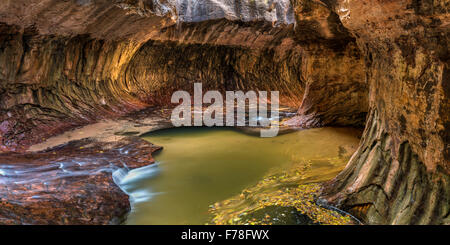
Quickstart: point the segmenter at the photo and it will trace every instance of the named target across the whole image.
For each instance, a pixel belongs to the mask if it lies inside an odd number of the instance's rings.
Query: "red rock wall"
[[[68,129],[106,117],[113,118],[150,105],[166,105],[172,90],[188,89],[193,82],[203,81],[208,89],[280,89],[283,102],[299,107],[298,117],[290,123],[305,127],[332,125],[361,125],[369,108],[365,131],[360,147],[344,171],[324,189],[324,197],[330,202],[354,213],[368,223],[410,224],[449,223],[449,107],[449,56],[448,52],[449,12],[448,1],[391,0],[361,1],[340,0],[332,1],[294,0],[276,5],[252,5],[228,3],[220,6],[209,0],[203,3],[216,15],[198,16],[203,22],[185,21],[194,18],[172,1],[117,0],[68,1],[48,0],[16,1],[0,2],[0,151],[18,151]]]
[[[379,1],[336,1],[334,8],[339,15],[344,25],[357,39],[358,44],[365,57],[367,68],[367,76],[370,87],[369,101],[370,105],[370,116],[361,146],[343,172],[325,190],[328,200],[349,209],[362,210],[361,217],[371,223],[409,224],[413,223],[426,224],[450,223],[448,215],[450,191],[449,175],[449,79],[448,75],[449,63],[449,1]]]
[[[367,109],[365,80],[362,76],[362,58],[355,48],[354,39],[346,32],[338,31],[339,21],[330,10],[322,9],[326,14],[325,19],[320,21],[329,24],[296,26],[284,18],[277,20],[277,15],[267,15],[265,21],[252,15],[255,21],[249,21],[222,19],[188,23],[174,21],[173,11],[160,12],[165,5],[158,6],[140,1],[118,1],[114,4],[109,1],[48,1],[11,1],[0,3],[0,13],[2,49],[0,55],[2,70],[0,78],[0,111],[0,146],[2,151],[23,150],[29,146],[68,129],[104,118],[110,118],[152,105],[167,105],[172,91],[179,89],[191,90],[193,82],[203,82],[205,88],[224,90],[279,90],[282,104],[299,106],[303,101],[316,123],[301,126],[312,127],[323,125],[350,125],[361,124]],[[346,75],[340,75],[348,67],[356,72]],[[325,94],[333,98],[333,102],[323,99]],[[311,98],[302,99],[306,90]]]

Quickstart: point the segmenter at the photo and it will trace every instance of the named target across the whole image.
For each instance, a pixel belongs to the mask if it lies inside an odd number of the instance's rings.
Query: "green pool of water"
[[[353,129],[339,128],[323,128],[298,131],[271,138],[262,138],[245,134],[230,128],[198,128],[193,127],[167,129],[149,133],[143,138],[157,145],[164,146],[163,150],[155,155],[157,164],[130,171],[121,181],[121,186],[131,196],[132,210],[128,216],[126,224],[203,224],[209,220],[208,208],[211,204],[228,198],[239,193],[245,188],[256,183],[271,169],[288,167],[295,162],[304,161],[310,161],[310,175],[308,181],[321,181],[332,178],[344,167],[348,158],[355,149],[359,141],[358,137],[359,132]]]

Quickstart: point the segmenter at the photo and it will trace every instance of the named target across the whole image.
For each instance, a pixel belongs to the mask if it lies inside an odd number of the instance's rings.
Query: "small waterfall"
[[[114,183],[120,187],[122,181],[128,173],[129,171],[125,168],[120,168],[116,170],[112,173],[112,175]]]
[[[137,189],[134,187],[135,183],[142,179],[151,178],[159,172],[158,163],[154,164],[131,170],[126,167],[118,169],[112,173],[114,182],[128,195],[130,196],[130,201],[132,204],[142,202],[148,201],[150,198],[159,193],[154,193],[147,189]]]

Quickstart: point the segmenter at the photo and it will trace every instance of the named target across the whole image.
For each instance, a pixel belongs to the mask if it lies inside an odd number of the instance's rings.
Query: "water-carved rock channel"
[[[222,204],[213,204],[233,197],[252,188],[269,176],[278,176],[279,181],[285,181],[284,185],[272,185],[273,189],[269,192],[261,193],[257,190],[251,195],[262,195],[269,198],[288,184],[296,186],[330,180],[340,172],[358,145],[360,131],[348,128],[322,128],[297,131],[270,138],[262,138],[244,133],[232,128],[165,128],[142,136],[149,141],[165,148],[155,155],[156,164],[132,170],[120,178],[120,185],[131,197],[132,209],[125,224],[206,224],[216,215],[214,222],[224,222],[215,207]],[[276,223],[296,224],[301,222],[287,217],[281,220],[273,215],[271,210],[262,210],[263,217],[255,216],[254,222],[262,222],[266,219],[275,219]],[[272,205],[279,208],[291,208],[302,216],[304,212],[293,204],[276,204]],[[245,209],[261,210],[249,203],[233,208],[233,212]],[[227,214],[226,217],[235,221],[240,221],[232,214]],[[286,172],[292,175],[291,179],[281,174]],[[320,220],[327,224],[334,220]],[[298,198],[292,194],[291,198]]]
[[[114,0],[2,0],[0,4],[0,224],[147,224],[154,223],[233,224],[284,223],[333,224],[352,223],[345,211],[365,224],[450,224],[450,6],[448,0],[382,0],[360,1],[338,0]],[[195,83],[202,83],[203,92],[216,91],[225,96],[227,91],[279,92],[279,104],[293,109],[292,116],[281,122],[281,128],[304,129],[270,139],[262,139],[228,129],[175,129],[156,131],[173,127],[170,118],[173,92],[182,90],[193,96]],[[364,128],[359,139],[339,130],[326,127]],[[122,180],[122,188],[115,184]]]

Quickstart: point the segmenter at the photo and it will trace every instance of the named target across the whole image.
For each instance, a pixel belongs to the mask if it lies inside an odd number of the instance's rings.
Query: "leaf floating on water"
[[[258,219],[252,218],[255,213],[263,211],[268,208],[273,209],[277,207],[291,208],[299,214],[296,215],[303,215],[314,224],[338,225],[353,224],[352,219],[348,216],[344,216],[334,211],[323,208],[319,206],[315,203],[315,199],[319,193],[320,189],[320,184],[307,184],[299,185],[300,180],[307,177],[307,170],[311,168],[312,161],[302,161],[303,164],[297,164],[288,170],[275,172],[266,177],[255,185],[242,191],[242,193],[224,201],[216,203],[209,211],[213,216],[211,224],[250,225],[268,225],[281,222],[289,216],[285,213],[280,213],[278,217],[266,214]],[[339,159],[327,159],[330,163]]]

